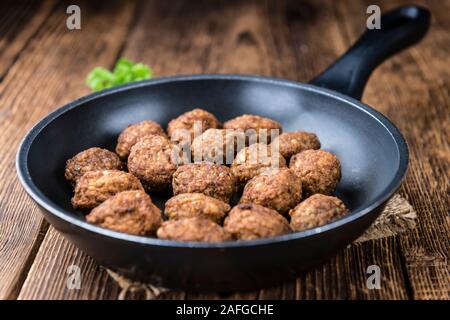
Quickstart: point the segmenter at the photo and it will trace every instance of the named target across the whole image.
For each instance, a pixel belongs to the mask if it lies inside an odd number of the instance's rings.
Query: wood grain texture
[[[0,145],[4,146],[0,151],[0,178],[2,182],[0,186],[0,298],[14,298],[18,292],[40,241],[40,232],[45,232],[46,228],[39,210],[26,195],[16,177],[14,163],[16,150],[20,141],[28,129],[42,117],[60,105],[88,92],[84,84],[85,75],[95,66],[99,64],[111,65],[115,60],[124,38],[128,31],[131,18],[134,14],[134,6],[121,7],[119,2],[110,2],[106,5],[92,4],[85,2],[83,13],[86,21],[81,31],[68,31],[66,25],[65,2],[56,7],[10,69],[0,84]],[[112,19],[120,23],[111,24],[107,22]]]
[[[450,1],[427,1],[422,4],[428,6],[434,14],[432,29],[424,41],[418,46],[403,52],[380,66],[370,79],[363,100],[388,116],[402,131],[409,144],[411,156],[411,164],[408,176],[400,191],[414,206],[419,216],[417,228],[405,234],[352,245],[321,266],[304,274],[295,281],[258,291],[223,294],[183,292],[171,292],[160,297],[166,299],[361,299],[448,299],[450,292],[448,259],[449,255],[449,200],[450,152],[449,148],[450,124],[449,74],[450,70],[448,51],[450,25],[446,14],[450,8]],[[141,3],[121,55],[153,66],[157,76],[191,73],[217,72],[222,73],[249,73],[281,77],[293,80],[307,81],[315,76],[345,51],[358,36],[365,25],[365,10],[369,4],[379,4],[383,10],[410,2],[396,1],[258,1],[146,1]],[[50,228],[43,241],[19,295],[20,299],[117,299],[120,291],[118,285],[109,278],[106,272]],[[52,91],[41,93],[41,98],[67,100],[85,92],[82,79],[89,67],[82,70],[73,70],[70,94]],[[381,290],[368,290],[366,284],[366,268],[373,264],[380,266],[382,277]],[[82,281],[80,290],[67,290],[67,269],[72,263],[81,267]],[[12,212],[20,201],[22,209],[34,207],[29,202],[23,203],[23,191],[15,184],[16,194],[8,193],[10,198],[5,202]],[[95,61],[110,61],[111,57],[99,45],[96,58],[89,58],[87,62],[91,68]],[[70,51],[73,44],[68,40],[58,44],[58,51]],[[107,48],[118,46],[119,38],[116,34],[108,41]],[[54,77],[54,82],[68,70],[67,61],[63,59],[65,69]],[[131,299],[141,299],[144,295],[137,293],[126,296]],[[131,10],[128,4],[123,7],[127,18]],[[7,170],[0,161],[0,173],[6,174]],[[21,240],[22,244],[34,238],[30,236]],[[48,111],[53,101],[45,102]],[[50,36],[56,29],[46,31]],[[47,112],[41,109],[33,112]]]
[[[14,63],[18,56],[27,45],[32,37],[35,35],[55,6],[56,1],[44,1],[40,2],[34,1],[21,1],[8,0],[0,2],[0,57],[0,79],[3,78],[10,66]]]
[[[29,275],[24,283],[18,299],[105,299],[118,297],[119,292],[119,288],[111,279],[107,273],[90,258],[67,241],[54,229],[50,227],[43,243],[29,272]],[[71,265],[78,266],[80,271],[80,286],[79,290],[66,284],[70,281],[68,269]]]

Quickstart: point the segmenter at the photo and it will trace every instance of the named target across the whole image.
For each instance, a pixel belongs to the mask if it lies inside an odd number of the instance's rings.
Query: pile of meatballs
[[[242,115],[221,124],[213,114],[201,109],[194,109],[170,121],[166,133],[159,124],[149,119],[129,126],[119,135],[115,152],[96,147],[82,151],[66,162],[65,177],[74,187],[72,202],[74,208],[85,213],[87,222],[106,228],[130,234],[179,241],[219,242],[237,240],[250,240],[278,236],[323,225],[349,213],[342,200],[332,195],[341,177],[340,162],[334,154],[320,149],[321,145],[317,135],[302,131],[281,133],[282,125],[274,120],[256,115]],[[257,133],[277,129],[280,133],[275,138],[268,136],[253,143],[246,139],[244,145],[230,154],[227,144],[235,143],[234,137],[248,130]],[[180,128],[191,135],[190,154],[181,157],[188,162],[173,161],[173,154],[177,152],[181,142],[176,133]],[[167,201],[163,212],[152,202],[151,195],[161,192],[172,192],[173,196]],[[209,158],[211,146],[216,146],[214,157],[232,158],[231,165],[216,163]],[[263,151],[270,156],[260,161],[257,155]],[[194,131],[194,123],[201,123],[201,132]],[[192,162],[194,152],[197,160]],[[237,203],[233,208],[229,203]],[[224,139],[215,139],[218,135]]]

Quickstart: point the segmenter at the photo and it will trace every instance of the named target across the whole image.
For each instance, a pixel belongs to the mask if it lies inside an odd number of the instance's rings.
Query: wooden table
[[[97,65],[111,67],[119,56],[151,64],[157,76],[191,73],[249,73],[307,81],[327,66],[349,47],[365,26],[367,5],[377,3],[385,10],[409,1],[227,1],[131,1],[81,2],[82,30],[70,31],[66,28],[66,9],[69,3],[56,1],[30,3],[19,1],[1,2],[0,31],[0,215],[0,299],[116,299],[121,288],[93,260],[73,246],[44,221],[36,205],[28,198],[17,179],[14,164],[17,147],[24,134],[44,115],[75,98],[90,93],[84,83],[87,73]],[[390,118],[403,132],[409,144],[411,157],[410,171],[400,190],[418,212],[418,228],[399,235],[349,246],[324,265],[304,274],[295,281],[264,290],[223,295],[208,293],[175,292],[167,294],[165,298],[334,299],[450,299],[449,243],[450,109],[449,87],[450,67],[450,18],[450,1],[435,1],[421,3],[433,11],[432,27],[426,39],[419,45],[396,56],[377,69],[368,84],[363,100]],[[366,284],[366,267],[372,264],[380,265],[382,281],[380,290],[368,290]],[[79,290],[69,290],[66,285],[68,265],[78,265],[81,271],[81,286]]]

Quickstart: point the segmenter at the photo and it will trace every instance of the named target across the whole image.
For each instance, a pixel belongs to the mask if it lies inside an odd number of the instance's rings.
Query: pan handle
[[[309,83],[326,88],[332,89],[360,100],[362,96],[365,85],[374,69],[386,59],[403,49],[420,41],[426,33],[430,24],[430,12],[425,8],[418,6],[404,6],[388,12],[381,17],[381,29],[368,29],[360,38],[345,54],[318,76]]]

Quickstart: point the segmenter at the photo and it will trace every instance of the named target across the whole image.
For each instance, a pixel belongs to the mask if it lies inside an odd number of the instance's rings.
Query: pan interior
[[[151,119],[166,127],[168,122],[173,118],[196,107],[200,107],[213,113],[222,121],[247,113],[256,114],[272,118],[282,123],[284,131],[303,130],[314,132],[318,135],[324,149],[336,154],[340,159],[342,166],[342,179],[338,186],[337,195],[344,201],[351,211],[359,210],[371,205],[386,189],[393,180],[399,168],[400,156],[395,140],[385,126],[372,115],[353,104],[318,90],[312,90],[310,86],[296,85],[290,82],[263,80],[259,78],[232,78],[179,79],[172,81],[157,81],[89,99],[63,112],[43,127],[32,142],[28,156],[28,171],[34,183],[50,201],[83,220],[83,216],[72,209],[70,203],[72,188],[64,178],[64,169],[66,160],[84,149],[95,146],[114,150],[118,134],[128,125],[146,119]],[[159,194],[151,196],[161,208],[169,195]]]

